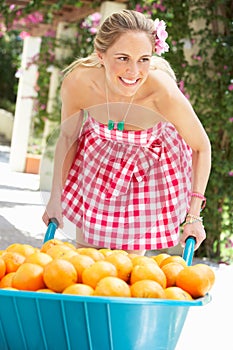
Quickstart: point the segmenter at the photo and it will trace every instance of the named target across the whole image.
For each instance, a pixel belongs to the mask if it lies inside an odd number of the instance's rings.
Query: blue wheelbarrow
[[[158,299],[104,297],[85,296],[6,290],[0,290],[0,350],[110,350],[175,350],[180,336],[190,307],[203,306],[211,300],[209,293],[202,298],[191,301],[185,301]],[[183,255],[188,265],[191,265],[194,251],[195,240],[191,237],[187,240]],[[51,220],[45,235],[44,242],[53,238],[57,227],[57,220]]]

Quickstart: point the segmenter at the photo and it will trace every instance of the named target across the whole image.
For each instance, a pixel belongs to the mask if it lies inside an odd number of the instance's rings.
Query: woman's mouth
[[[120,77],[121,82],[126,86],[132,86],[136,85],[139,80],[140,79],[125,79],[127,78]]]

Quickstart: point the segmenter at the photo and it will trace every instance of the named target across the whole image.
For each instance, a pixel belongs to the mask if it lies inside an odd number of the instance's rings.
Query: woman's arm
[[[71,75],[65,78],[61,87],[61,97],[62,103],[60,132],[55,149],[54,160],[54,166],[52,184],[50,198],[42,218],[47,226],[50,218],[55,217],[59,223],[59,227],[63,227],[63,223],[61,203],[61,195],[68,174],[76,153],[78,139],[83,121],[83,112],[80,107],[78,102],[77,90],[75,87],[75,81]]]
[[[204,195],[210,174],[211,164],[211,148],[209,139],[203,127],[190,103],[177,87],[176,82],[165,73],[158,70],[154,74],[154,79],[158,88],[158,92],[156,95],[156,107],[163,116],[176,127],[177,131],[185,141],[192,149],[193,154],[192,161],[192,192],[196,192]],[[206,236],[204,228],[201,222],[194,222],[196,223],[184,225],[184,230],[180,242],[184,246],[186,238],[190,235],[195,236],[196,240],[196,249],[197,249]],[[192,197],[190,201],[190,206],[189,213],[199,217],[202,203],[202,198]]]

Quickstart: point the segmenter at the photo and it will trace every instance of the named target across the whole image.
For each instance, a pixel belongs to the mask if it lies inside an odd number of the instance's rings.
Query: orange
[[[98,250],[100,251],[98,252],[101,252],[104,256],[105,257],[111,254],[112,254],[113,251],[111,249],[107,248],[102,248]]]
[[[128,256],[121,252],[117,253],[114,253],[106,257],[105,256],[105,261],[107,261],[111,263],[116,267],[117,271],[117,276],[123,280],[127,282],[129,280],[130,274],[132,270],[133,266],[133,264],[131,260]]]
[[[193,266],[188,266],[181,270],[176,279],[176,285],[181,288],[188,292],[194,298],[202,297],[203,296],[211,289],[212,283],[212,279],[209,277],[210,273],[207,273],[206,270],[212,269],[209,267],[204,268],[196,265]]]
[[[144,265],[138,265],[134,266],[131,273],[130,282],[131,285],[140,280],[149,280],[147,279],[153,280],[157,282],[164,288],[166,287],[166,277],[163,271],[155,264],[148,264]]]
[[[2,257],[5,262],[6,266],[6,274],[7,274],[11,272],[15,272],[22,264],[25,260],[25,256],[22,255],[22,254],[15,252],[7,252],[3,253],[1,257]]]
[[[41,288],[43,289],[39,289],[35,292],[48,293],[56,293],[52,290],[47,288]]]
[[[28,263],[24,263],[18,268],[13,277],[12,282],[12,287],[21,290],[35,291],[38,289],[44,288],[45,287],[43,277],[43,267],[37,264]]]
[[[84,270],[82,274],[82,282],[92,287],[93,288],[95,288],[98,282],[103,278],[109,276],[116,277],[117,275],[117,270],[115,266],[111,263],[107,261],[96,261],[95,263],[85,269]]]
[[[169,287],[165,289],[164,290],[165,294],[165,298],[167,299],[178,300],[193,300],[192,296],[187,292],[179,287],[173,286],[174,287]]]
[[[77,254],[72,256],[68,256],[68,258],[66,253],[63,258],[66,260],[67,260],[72,263],[76,270],[78,277],[77,281],[81,283],[82,281],[82,274],[85,268],[89,267],[95,263],[95,261],[90,257],[86,255]]]
[[[63,256],[62,254],[62,259],[68,260],[73,256],[82,256],[76,251],[71,249],[65,253],[64,254]]]
[[[0,259],[0,281],[1,279],[5,274],[6,272],[6,264],[3,258],[1,256]]]
[[[26,257],[25,262],[30,263],[32,263],[40,265],[43,267],[48,263],[51,261],[52,261],[52,257],[49,255],[45,253],[38,251]]]
[[[6,249],[7,252],[14,252],[19,253],[26,257],[31,254],[34,253],[35,249],[34,247],[28,244],[12,243],[14,244],[9,245]]]
[[[185,268],[187,265],[185,261],[181,256],[177,255],[173,255],[171,256],[170,256],[166,258],[163,260],[162,261],[159,266],[162,268],[165,265],[172,262],[177,262],[184,266]]]
[[[47,287],[48,288],[56,292],[61,292],[67,287],[72,284],[76,283],[78,278],[76,270],[72,263],[66,260],[62,259],[55,259],[50,262],[44,267],[44,271],[43,278],[44,276],[44,281]]]
[[[18,291],[18,289],[17,288],[9,287],[5,287],[0,289],[7,290],[13,290]]]
[[[147,265],[149,262],[149,264],[153,264],[157,266],[159,265],[154,261],[155,260],[151,258],[146,256],[137,255],[137,256],[132,258],[132,262],[134,266],[139,265]]]
[[[129,253],[128,256],[131,260],[135,257],[140,256],[137,254],[133,253]]]
[[[70,242],[64,241],[63,244],[67,246],[72,250],[76,251],[77,247],[76,249],[75,245]]]
[[[195,265],[193,266],[197,269],[200,269],[204,273],[206,277],[208,276],[210,283],[210,287],[211,289],[214,284],[215,280],[215,274],[212,268],[209,266],[205,264],[201,263]]]
[[[0,284],[0,288],[11,287],[12,287],[12,281],[13,277],[15,274],[15,272],[11,272],[7,274],[1,279]]]
[[[165,265],[161,268],[165,275],[166,275],[167,283],[167,287],[175,286],[176,284],[176,278],[178,274],[184,267],[183,265],[177,262],[172,262]]]
[[[152,256],[150,257],[155,260],[160,267],[161,262],[165,259],[171,256],[169,255],[171,254],[164,253],[160,253],[160,254]]]
[[[64,244],[58,244],[60,245],[55,245],[47,249],[46,254],[47,254],[53,258],[53,259],[57,258],[61,258],[68,252],[73,251],[70,247]]]
[[[132,297],[143,298],[165,298],[165,295],[164,290],[161,285],[157,282],[152,280],[140,280],[131,285],[131,293]]]
[[[63,245],[64,243],[63,241],[56,239],[52,239],[50,240],[49,240],[44,243],[43,244],[40,250],[42,252],[46,253],[49,248],[56,245]]]
[[[77,252],[82,255],[86,255],[90,257],[95,261],[105,260],[104,259],[104,255],[99,250],[94,248],[89,248],[89,247],[87,248],[77,248]]]
[[[78,295],[89,296],[94,294],[94,290],[91,286],[80,283],[76,283],[76,284],[71,285],[64,289],[62,293],[63,294],[73,294]]]
[[[116,254],[121,253],[125,255],[128,255],[128,252],[124,250],[120,249],[115,249],[111,250],[112,254]]]
[[[131,297],[131,293],[129,285],[124,281],[117,277],[109,276],[101,279],[97,284],[94,294],[96,296],[104,296],[123,297]]]

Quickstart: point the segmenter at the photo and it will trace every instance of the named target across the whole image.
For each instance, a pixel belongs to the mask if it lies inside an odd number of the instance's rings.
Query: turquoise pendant
[[[117,128],[119,131],[123,131],[124,129],[124,121],[121,121],[117,123]]]
[[[115,121],[109,120],[108,123],[108,130],[113,130],[116,123],[117,127],[117,130],[122,131],[124,130],[124,123],[125,125],[124,121],[121,121],[117,123],[113,122]]]
[[[114,123],[115,125],[114,121],[110,120],[108,122],[108,130],[113,130],[114,128]]]

